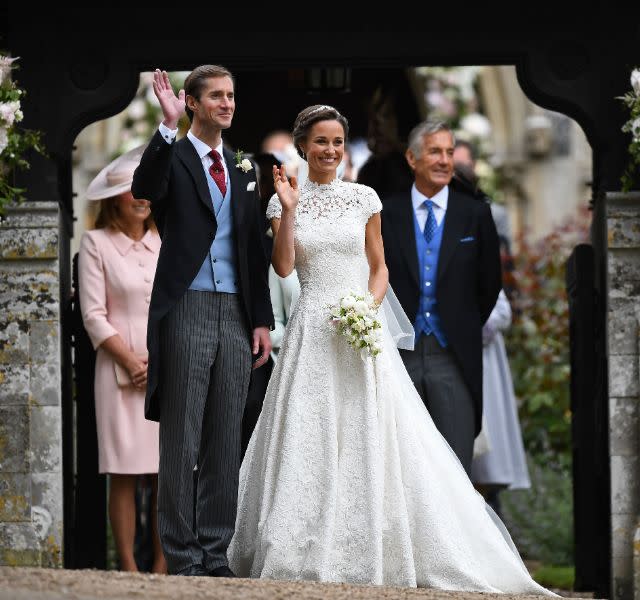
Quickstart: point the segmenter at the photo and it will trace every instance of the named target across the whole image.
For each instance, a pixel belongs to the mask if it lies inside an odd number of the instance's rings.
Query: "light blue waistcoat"
[[[238,293],[238,282],[234,244],[234,235],[231,205],[231,192],[229,179],[227,174],[226,193],[224,197],[211,175],[206,172],[207,181],[217,222],[217,231],[208,253],[198,273],[188,288],[192,290],[232,293]]]

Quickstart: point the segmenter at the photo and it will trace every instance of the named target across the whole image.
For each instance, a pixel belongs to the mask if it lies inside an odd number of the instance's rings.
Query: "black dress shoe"
[[[235,578],[236,576],[230,568],[226,565],[222,565],[213,569],[209,571],[209,575],[213,577],[222,577]]]
[[[209,576],[209,572],[202,565],[198,564],[196,565],[192,565],[176,573],[176,575],[183,576]]]

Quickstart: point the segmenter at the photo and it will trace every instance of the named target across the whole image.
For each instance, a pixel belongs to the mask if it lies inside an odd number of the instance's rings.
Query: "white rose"
[[[353,296],[349,295],[350,296],[346,296],[341,300],[340,305],[342,309],[348,310],[354,307],[354,306],[356,302],[355,298]]]
[[[634,69],[631,74],[630,80],[632,88],[633,88],[636,94],[640,94],[640,69]]]
[[[239,163],[238,167],[242,169],[242,171],[246,173],[247,172],[251,170],[253,168],[251,163],[249,159],[245,158]]]
[[[358,320],[352,325],[352,329],[353,329],[358,332],[362,332],[364,329],[365,328],[363,322],[359,320]]]
[[[362,300],[358,300],[355,304],[354,309],[359,316],[365,316],[367,313],[369,308],[366,302]]]
[[[0,84],[2,84],[5,80],[9,80],[12,67],[12,63],[20,57],[11,58],[7,56],[0,55]]]
[[[11,126],[14,122],[15,118],[15,114],[20,108],[20,101],[14,101],[12,102],[6,102],[0,103],[0,119],[4,121],[8,125],[6,126]]]
[[[636,141],[640,141],[640,118],[636,118],[632,123],[631,126],[631,131],[635,142]]]

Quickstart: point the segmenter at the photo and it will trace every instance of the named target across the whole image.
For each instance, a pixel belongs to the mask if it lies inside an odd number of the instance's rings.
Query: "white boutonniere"
[[[239,150],[235,153],[236,167],[240,169],[245,173],[253,169],[251,162],[247,158],[243,158],[243,154],[241,150]]]
[[[373,297],[368,291],[364,296],[352,292],[341,298],[338,303],[329,307],[330,314],[329,319],[336,327],[338,333],[345,337],[348,343],[356,350],[360,352],[361,357],[364,361],[368,356],[374,357],[382,351],[382,326],[377,316],[378,306],[374,301]]]

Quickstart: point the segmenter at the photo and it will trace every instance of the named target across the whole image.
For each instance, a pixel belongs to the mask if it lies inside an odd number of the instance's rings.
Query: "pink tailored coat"
[[[82,237],[79,255],[79,293],[84,325],[96,351],[95,394],[100,473],[134,474],[157,473],[159,460],[159,423],[146,420],[144,414],[145,393],[130,386],[121,387],[117,384],[114,361],[100,345],[108,338],[118,333],[133,352],[146,355],[147,320],[154,276],[161,242],[158,233],[149,229],[140,241],[135,241],[119,231],[105,228],[86,232]]]

